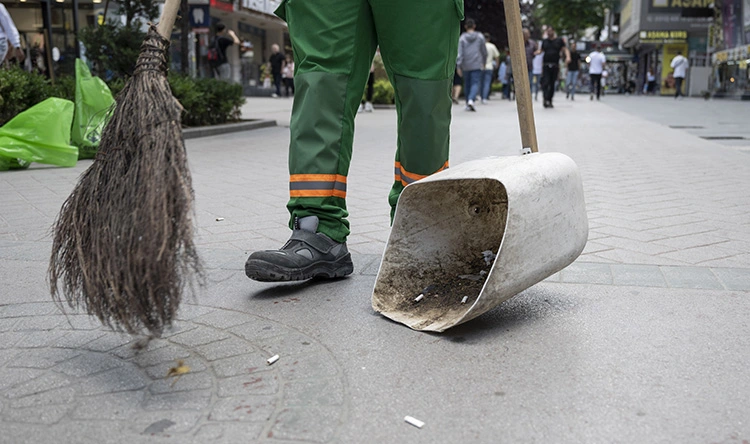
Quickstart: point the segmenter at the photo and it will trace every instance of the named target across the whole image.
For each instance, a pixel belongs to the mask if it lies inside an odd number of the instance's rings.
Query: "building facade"
[[[750,100],[750,71],[748,67],[750,60],[750,0],[721,0],[717,5],[712,44],[714,51],[712,55],[712,62],[711,91],[714,96]]]
[[[232,67],[232,81],[240,83],[251,93],[256,85],[262,85],[262,65],[267,62],[273,44],[278,44],[286,53],[291,51],[286,24],[272,13],[280,4],[282,0],[188,0],[188,70],[193,76],[212,77],[213,73],[206,58],[207,52],[215,37],[215,25],[220,22],[235,31],[242,44],[229,47],[227,56]],[[53,76],[63,74],[73,75],[75,57],[85,57],[85,49],[79,43],[77,37],[80,29],[102,23],[106,20],[119,20],[116,1],[98,0],[3,0],[21,35],[22,45],[27,55],[26,67]],[[173,31],[170,58],[173,70],[181,70],[182,36],[178,25]]]
[[[709,90],[709,80],[711,69],[708,51],[708,31],[713,19],[714,0],[623,0],[621,5],[620,24],[620,45],[632,53],[637,67],[637,87],[642,90],[649,71],[655,75],[658,86],[657,93],[663,95],[673,95],[675,91],[673,71],[669,64],[678,52],[688,58],[691,63],[683,93],[691,95],[698,95]]]

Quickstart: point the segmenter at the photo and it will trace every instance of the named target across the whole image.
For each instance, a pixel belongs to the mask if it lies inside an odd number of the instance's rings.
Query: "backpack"
[[[218,66],[224,62],[224,56],[223,58],[218,45],[218,38],[215,38],[213,44],[208,50],[207,55],[207,59],[210,65],[214,67]]]

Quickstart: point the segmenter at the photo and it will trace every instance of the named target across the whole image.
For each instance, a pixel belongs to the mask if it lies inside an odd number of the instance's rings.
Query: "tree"
[[[158,15],[158,3],[154,0],[122,0],[118,3],[117,14],[125,18],[125,24],[118,20],[109,20],[103,24],[82,29],[79,38],[86,48],[86,57],[93,62],[93,73],[107,79],[129,76],[132,74],[145,34],[141,29],[145,21],[154,21]]]
[[[596,27],[598,36],[605,25],[604,21],[607,9],[613,10],[617,4],[617,0],[537,0],[533,2],[535,9],[535,19],[540,23],[552,26],[559,35],[570,35],[576,38],[580,37],[586,28]]]

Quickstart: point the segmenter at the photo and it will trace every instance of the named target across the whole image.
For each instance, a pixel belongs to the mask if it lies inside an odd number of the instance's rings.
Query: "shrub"
[[[241,108],[245,101],[242,86],[238,84],[230,83],[210,78],[194,78],[178,74],[170,74],[169,80],[173,95],[178,99],[184,108],[182,122],[184,126],[199,126],[219,124],[239,120]]]
[[[31,74],[26,72],[18,67],[12,67],[9,69],[0,69],[0,125],[3,125],[21,112],[53,95],[54,88],[44,76],[35,73]]]
[[[395,104],[395,95],[393,87],[388,79],[379,79],[374,82],[373,103],[378,104]]]
[[[184,108],[182,122],[184,126],[199,126],[219,124],[239,120],[241,108],[245,101],[242,86],[213,79],[196,79],[177,74],[170,74],[168,78],[173,94],[180,102]],[[75,76],[60,76],[53,86],[42,74],[30,73],[15,67],[7,70],[0,70],[0,127],[21,112],[50,97],[59,97],[75,101]],[[123,78],[117,78],[107,83],[114,97],[118,96],[127,81]]]

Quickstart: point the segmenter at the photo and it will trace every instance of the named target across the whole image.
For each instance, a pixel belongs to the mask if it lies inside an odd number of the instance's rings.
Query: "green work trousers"
[[[295,64],[295,94],[290,126],[291,134],[289,160],[290,182],[290,199],[287,206],[291,214],[290,227],[296,217],[317,216],[320,221],[318,230],[339,242],[344,242],[349,233],[346,204],[346,183],[352,152],[354,121],[369,74],[372,60],[378,45],[389,78],[394,87],[398,122],[395,162],[395,180],[388,199],[393,213],[400,193],[406,185],[448,167],[452,80],[454,75],[460,24],[463,14],[463,0],[285,0],[275,13],[288,23]]]

